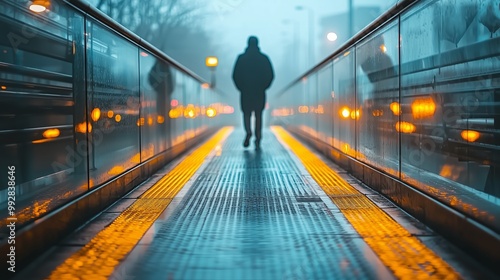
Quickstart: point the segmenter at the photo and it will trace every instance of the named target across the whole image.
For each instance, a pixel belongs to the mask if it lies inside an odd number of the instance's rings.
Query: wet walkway
[[[316,172],[309,165],[313,160],[300,164],[308,156],[295,157],[301,151],[316,156],[300,144],[290,142],[284,133],[265,131],[261,150],[242,149],[243,131],[235,130],[226,139],[217,142],[207,155],[199,156],[200,165],[182,185],[182,191],[153,197],[157,185],[173,186],[182,180],[174,176],[170,184],[168,176],[177,169],[172,167],[139,188],[103,214],[113,214],[111,221],[101,223],[97,226],[91,224],[65,241],[52,253],[59,261],[40,261],[21,277],[47,277],[63,279],[106,279],[199,279],[384,279],[403,278],[414,279],[420,275],[442,279],[475,278],[485,276],[474,262],[420,223],[408,216],[384,198],[358,183],[345,172],[328,163]],[[159,203],[167,208],[154,223],[136,244],[132,241],[140,226],[130,226],[153,212],[149,207],[137,211],[133,219],[124,219],[127,229],[115,229],[116,233],[101,234],[120,223],[120,217],[140,202],[151,204]],[[364,215],[344,206],[361,201],[367,198],[371,204],[359,208],[372,215],[366,223],[369,230],[381,232],[382,236],[363,233],[349,215]],[[335,185],[325,191],[321,187],[326,182],[317,183],[321,175],[344,181],[343,193],[333,194]],[[390,223],[396,224],[403,234],[392,235],[386,232]],[[89,260],[91,272],[75,272]],[[192,166],[189,157],[178,164]],[[382,215],[389,222],[378,222],[376,215]],[[131,227],[136,230],[131,234],[126,233]],[[124,211],[119,217],[115,210]],[[339,204],[340,198],[348,204]],[[376,228],[379,223],[386,229]],[[125,237],[115,237],[125,232]],[[64,244],[73,246],[69,250]]]

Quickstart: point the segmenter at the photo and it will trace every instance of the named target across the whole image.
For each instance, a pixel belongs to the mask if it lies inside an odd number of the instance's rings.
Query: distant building
[[[320,20],[321,42],[319,48],[319,58],[323,59],[329,55],[344,43],[351,37],[378,17],[381,13],[380,7],[374,6],[366,6],[364,7],[354,7],[353,16],[353,21],[352,34],[349,34],[350,31],[349,26],[349,14],[348,12],[322,17]],[[327,39],[327,35],[330,32],[335,32],[338,38],[332,42]]]

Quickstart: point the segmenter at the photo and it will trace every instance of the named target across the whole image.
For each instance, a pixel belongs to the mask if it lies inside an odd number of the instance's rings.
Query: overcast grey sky
[[[273,62],[276,74],[276,81],[270,91],[277,91],[297,76],[293,76],[306,71],[312,65],[323,59],[317,52],[321,40],[326,40],[326,34],[320,34],[320,20],[323,16],[348,12],[348,0],[213,0],[205,0],[212,11],[207,19],[206,29],[212,34],[218,43],[219,49],[220,64],[217,75],[220,81],[219,86],[226,90],[233,90],[232,85],[228,79],[231,74],[233,64],[238,54],[245,50],[248,35],[255,35],[259,38],[261,50],[269,56]],[[378,6],[383,10],[390,6],[396,0],[354,0],[354,6]],[[287,48],[296,48],[297,57],[293,58],[295,67],[294,71],[285,73],[280,69],[287,68],[282,67],[291,56],[285,56],[286,52],[293,54]],[[314,46],[315,52],[314,63],[310,62],[308,53],[310,48],[308,39],[310,30],[314,30]],[[309,26],[309,16],[312,17],[313,27]],[[300,42],[292,45],[294,38]],[[303,6],[303,10],[298,10],[296,6]]]

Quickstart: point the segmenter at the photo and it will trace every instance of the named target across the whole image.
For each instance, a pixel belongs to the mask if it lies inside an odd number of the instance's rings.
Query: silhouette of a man
[[[260,148],[262,125],[262,112],[265,106],[266,98],[265,90],[269,88],[274,78],[273,68],[269,59],[265,54],[261,53],[258,44],[258,38],[251,35],[248,39],[248,46],[245,52],[238,57],[233,70],[233,80],[237,88],[241,94],[241,108],[243,113],[246,136],[243,146],[248,148],[252,132],[250,125],[250,119],[253,111],[255,115],[255,148],[258,149]]]

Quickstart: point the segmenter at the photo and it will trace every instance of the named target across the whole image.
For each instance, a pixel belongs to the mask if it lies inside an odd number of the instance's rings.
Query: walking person
[[[268,57],[259,50],[258,43],[258,38],[251,35],[248,39],[248,45],[244,53],[238,56],[233,72],[233,80],[237,88],[240,92],[241,102],[241,109],[243,113],[244,123],[244,127],[246,132],[246,136],[243,145],[244,147],[248,147],[252,136],[252,132],[250,122],[252,111],[255,115],[255,126],[254,130],[255,136],[255,148],[260,150],[260,143],[262,136],[262,113],[264,109],[266,101],[266,91],[270,86],[274,78],[272,65]]]

